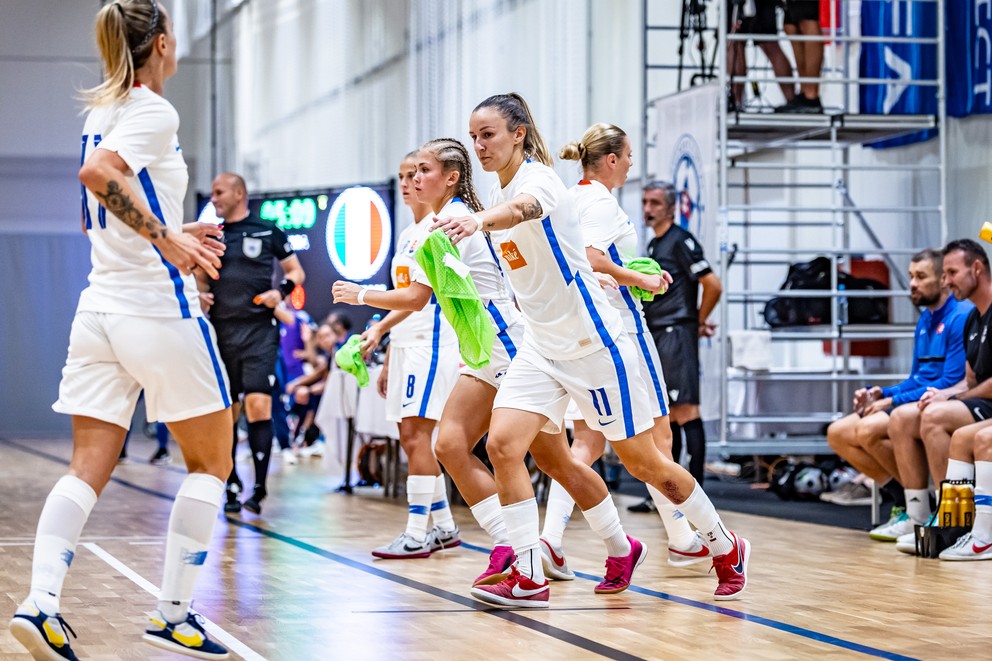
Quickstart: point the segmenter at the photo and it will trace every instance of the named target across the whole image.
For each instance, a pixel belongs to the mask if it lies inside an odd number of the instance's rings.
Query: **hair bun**
[[[585,156],[586,150],[585,146],[577,141],[571,141],[562,147],[559,153],[559,158],[566,160],[580,160]]]

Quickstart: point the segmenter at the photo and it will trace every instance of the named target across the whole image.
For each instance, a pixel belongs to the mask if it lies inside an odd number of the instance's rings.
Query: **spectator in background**
[[[948,456],[951,431],[992,417],[992,347],[989,341],[988,326],[992,317],[992,282],[988,258],[982,246],[970,239],[952,241],[943,250],[944,280],[958,301],[967,299],[975,305],[965,324],[964,339],[967,365],[965,382],[944,390],[929,389],[923,394],[915,411],[910,407],[900,407],[893,412],[887,429],[895,452],[898,473],[903,484],[907,510],[886,528],[873,530],[872,538],[881,541],[895,541],[898,550],[915,553],[914,524],[925,525],[931,516],[928,482],[931,475],[936,485],[943,480],[948,470]]]
[[[272,223],[261,219],[250,213],[244,179],[234,173],[221,173],[213,180],[211,199],[218,217],[224,220],[224,241],[227,248],[223,256],[219,279],[208,283],[212,294],[211,321],[216,329],[221,357],[226,366],[233,398],[244,395],[244,406],[255,473],[254,490],[243,506],[256,515],[261,512],[261,501],[267,496],[266,479],[273,438],[271,390],[275,381],[274,371],[279,343],[278,331],[273,309],[303,281],[305,274],[284,232]],[[242,506],[239,496],[244,489],[234,466],[228,480],[225,512],[239,512]],[[277,259],[285,276],[276,288],[272,286]],[[232,407],[234,429],[240,412],[240,405],[236,400]]]
[[[820,4],[819,0],[785,0],[785,16],[783,28],[788,36],[823,37],[819,16]],[[820,78],[824,54],[824,41],[791,41],[797,72],[800,78]],[[808,114],[819,114],[823,112],[823,108],[819,93],[819,82],[800,82],[800,93],[794,96],[791,101],[776,109],[777,112]]]
[[[778,0],[754,0],[755,15],[746,15],[748,4],[741,0],[727,0],[728,34],[752,34],[758,36],[777,36],[778,32],[776,9],[778,4]],[[755,42],[769,60],[776,78],[790,78],[793,74],[793,69],[777,41],[770,39]],[[729,75],[743,78],[747,72],[745,49],[746,44],[742,41],[728,41],[727,57],[728,61],[727,67]],[[731,110],[743,110],[745,103],[745,85],[743,81],[733,83],[732,88]],[[779,85],[787,105],[797,95],[793,82],[780,81]]]
[[[699,484],[703,486],[705,453],[705,433],[699,410],[700,397],[699,338],[713,336],[716,325],[707,321],[722,294],[722,284],[708,263],[698,240],[675,222],[678,194],[674,184],[656,181],[645,185],[643,192],[643,214],[645,224],[652,228],[655,235],[648,245],[647,254],[674,278],[667,292],[644,304],[643,309],[650,330],[656,343],[664,372],[670,403],[670,419],[673,437],[672,454],[675,461],[679,462],[682,446],[681,435],[684,430],[689,460],[689,471]]]
[[[285,463],[292,465],[298,462],[292,446],[287,418],[288,410],[294,403],[290,394],[284,394],[285,387],[291,382],[306,375],[306,343],[312,339],[312,319],[305,311],[293,309],[281,301],[273,311],[279,325],[280,344],[276,366],[276,381],[272,395],[272,416],[274,433],[279,444],[282,458]],[[288,402],[284,400],[285,396],[289,398]]]
[[[968,316],[975,307],[968,301],[957,301],[943,281],[942,252],[934,249],[926,249],[912,256],[909,267],[910,298],[914,306],[924,308],[916,326],[912,368],[909,377],[901,383],[885,388],[870,386],[857,390],[854,399],[854,413],[832,423],[827,430],[828,443],[835,452],[877,484],[884,495],[895,504],[890,522],[898,518],[904,511],[906,503],[895,456],[888,434],[890,415],[894,408],[905,406],[918,411],[917,402],[929,387],[940,390],[957,385],[965,376],[964,326]],[[851,481],[836,491],[824,493],[820,499],[840,505],[867,505],[871,503],[871,491],[862,481]],[[886,526],[881,526],[871,533],[879,535]]]

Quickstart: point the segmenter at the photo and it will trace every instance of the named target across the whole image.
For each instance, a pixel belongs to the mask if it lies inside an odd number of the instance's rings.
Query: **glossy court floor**
[[[220,518],[194,603],[238,659],[569,659],[989,659],[992,655],[992,563],[950,563],[909,557],[856,531],[729,513],[724,520],[754,543],[748,588],[741,601],[717,603],[711,599],[716,579],[704,569],[676,569],[666,566],[663,528],[656,515],[622,513],[628,532],[649,544],[649,554],[628,592],[599,597],[591,591],[603,568],[604,548],[577,514],[565,538],[566,550],[579,579],[553,585],[549,611],[499,611],[470,599],[469,583],[487,564],[486,538],[463,507],[454,512],[467,544],[424,560],[373,561],[368,550],[395,537],[404,523],[405,504],[370,496],[346,496],[332,492],[340,479],[316,458],[285,467],[274,457],[270,496],[262,514]],[[184,473],[178,466],[154,467],[143,462],[154,446],[141,438],[131,447],[132,463],[119,467],[89,521],[63,593],[63,614],[79,635],[73,646],[81,659],[178,659],[140,643],[145,611],[153,606],[170,504]],[[28,589],[34,526],[48,490],[64,471],[70,452],[69,441],[0,439],[0,621],[6,622]],[[0,624],[0,660],[29,659]]]

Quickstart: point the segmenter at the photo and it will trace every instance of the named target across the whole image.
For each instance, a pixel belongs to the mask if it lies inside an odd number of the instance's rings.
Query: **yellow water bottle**
[[[952,527],[957,525],[956,516],[955,490],[953,486],[945,481],[941,485],[941,498],[938,513],[938,525],[941,527]]]

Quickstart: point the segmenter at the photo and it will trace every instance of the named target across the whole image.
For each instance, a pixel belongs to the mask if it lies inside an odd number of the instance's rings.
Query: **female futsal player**
[[[148,418],[165,422],[181,448],[189,472],[177,494],[170,516],[159,601],[143,640],[170,651],[206,659],[228,658],[227,649],[209,639],[200,617],[189,609],[195,580],[204,563],[231,465],[230,400],[212,326],[202,317],[192,269],[199,268],[215,279],[224,245],[201,234],[199,239],[182,231],[183,201],[189,175],[177,139],[179,119],[174,107],[161,96],[164,81],[176,72],[176,41],[168,15],[154,0],[119,0],[104,6],[97,15],[96,34],[105,72],[103,83],[85,93],[88,109],[82,139],[82,223],[91,243],[92,268],[72,325],[68,356],[54,409],[72,416],[73,452],[68,474],[60,479],[49,494],[39,520],[33,555],[31,590],[9,625],[14,636],[36,659],[75,660],[59,605],[62,586],[84,525],[117,462],[140,390],[144,389]]]
[[[549,590],[540,560],[537,504],[524,460],[539,430],[559,431],[570,396],[575,400],[589,426],[602,431],[632,475],[658,488],[703,533],[712,552],[719,583],[715,595],[717,600],[736,599],[745,587],[750,544],[725,528],[711,503],[687,471],[663,456],[649,433],[654,424],[648,395],[639,386],[637,350],[624,330],[621,317],[598,286],[586,256],[574,202],[550,166],[550,155],[539,135],[527,105],[518,94],[491,96],[474,108],[469,124],[477,156],[484,169],[499,174],[490,209],[464,217],[437,221],[455,245],[478,231],[503,231],[494,240],[530,332],[511,364],[495,399],[488,446],[509,535],[517,560],[508,578],[498,584],[473,587],[474,597],[500,606],[547,607]],[[643,547],[638,541],[615,535],[606,537],[610,555],[607,566],[621,566],[620,574],[627,575],[643,560]],[[598,515],[616,511],[599,476],[561,447],[561,461],[590,471],[604,494],[600,504],[583,514],[597,530]]]
[[[654,425],[651,431],[655,446],[670,460],[672,439],[668,418],[668,404],[662,368],[653,339],[649,335],[639,300],[632,295],[627,286],[636,286],[657,294],[667,289],[667,274],[649,275],[625,268],[624,264],[637,257],[638,242],[634,226],[611,193],[612,189],[623,185],[632,164],[630,143],[626,134],[616,126],[601,123],[590,126],[580,141],[567,144],[560,150],[559,157],[566,160],[580,160],[584,178],[570,192],[575,200],[587,257],[594,271],[611,275],[621,286],[617,289],[606,289],[607,297],[622,317],[626,331],[636,347],[643,387],[649,396]],[[649,484],[648,489],[665,525],[669,544],[669,565],[686,566],[706,560],[711,555],[701,535],[692,530],[685,518],[665,496]],[[561,548],[562,536],[573,509],[572,500],[560,485],[553,483],[549,493],[545,522],[541,537],[542,558],[546,572],[551,578],[572,579]],[[574,421],[576,435],[571,452],[590,465],[603,454],[606,440],[602,433],[592,428],[580,418]]]

